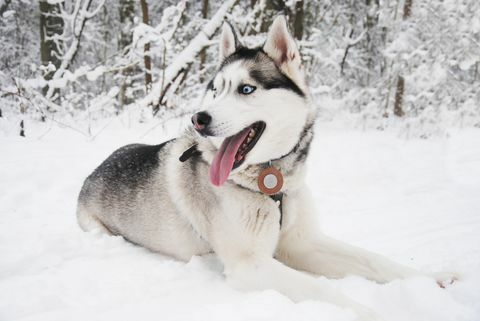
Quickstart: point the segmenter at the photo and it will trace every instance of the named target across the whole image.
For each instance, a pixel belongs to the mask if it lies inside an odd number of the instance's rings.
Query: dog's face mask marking
[[[220,66],[218,72],[208,85],[202,104],[202,112],[195,114],[192,120],[197,131],[210,139],[218,149],[210,169],[210,180],[215,185],[223,185],[232,170],[240,170],[251,164],[257,164],[281,157],[291,151],[298,141],[312,107],[308,103],[305,83],[301,65],[300,54],[292,37],[288,32],[285,17],[278,17],[272,25],[263,48],[248,49],[241,46],[232,27],[228,24],[224,24],[219,47]]]

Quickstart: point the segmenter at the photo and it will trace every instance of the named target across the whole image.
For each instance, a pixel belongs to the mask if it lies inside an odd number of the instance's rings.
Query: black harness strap
[[[179,158],[180,163],[181,162],[185,162],[193,156],[197,154],[201,154],[201,153],[197,148],[197,144],[194,144],[183,153]],[[273,201],[278,202],[279,202],[280,217],[279,221],[280,225],[280,229],[282,225],[283,214],[282,207],[283,196],[284,196],[283,192],[281,192],[276,194],[270,195],[269,196]]]
[[[181,162],[184,162],[196,154],[202,154],[200,153],[202,152],[198,151],[197,146],[199,144],[194,144],[183,153],[182,154],[179,158],[180,163]]]

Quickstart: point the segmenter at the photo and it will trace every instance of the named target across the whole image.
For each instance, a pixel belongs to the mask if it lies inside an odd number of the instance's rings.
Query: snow
[[[132,142],[158,143],[175,135],[180,125],[152,128],[152,123],[138,124],[130,128],[118,119],[112,122],[94,139],[88,139],[68,128],[26,123],[27,138],[23,139],[3,133],[0,137],[0,283],[0,320],[246,320],[312,320],[347,321],[355,318],[351,312],[323,302],[309,301],[295,304],[275,291],[241,293],[225,284],[221,265],[214,256],[195,257],[188,263],[179,262],[128,243],[121,238],[85,233],[77,227],[75,215],[76,198],[84,178],[109,154],[117,147]],[[480,201],[480,129],[449,130],[449,137],[405,140],[391,131],[362,131],[347,129],[339,123],[319,123],[310,159],[308,181],[314,192],[323,229],[327,234],[385,255],[401,263],[427,271],[455,271],[461,273],[463,279],[446,289],[440,289],[430,278],[416,278],[380,285],[355,276],[340,280],[319,278],[318,282],[329,283],[376,311],[386,319],[415,321],[480,320]]]
[[[86,76],[89,81],[93,81],[95,80],[103,74],[105,73],[106,69],[104,66],[98,66],[100,67],[96,67],[94,70],[87,72]]]
[[[6,19],[14,15],[15,15],[16,11],[15,13],[15,10],[8,10],[4,12],[2,16],[2,18]]]

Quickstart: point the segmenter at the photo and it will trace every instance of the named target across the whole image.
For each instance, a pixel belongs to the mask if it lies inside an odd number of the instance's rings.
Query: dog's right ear
[[[233,27],[231,24],[225,21],[222,27],[222,31],[219,44],[219,62],[220,64],[229,56],[235,52],[240,45],[237,36]]]
[[[273,22],[268,32],[267,39],[264,45],[263,49],[268,56],[273,59],[277,66],[281,67],[284,65],[291,65],[300,66],[301,62],[300,53],[294,39],[291,34],[288,28],[288,24],[284,15],[279,15]]]

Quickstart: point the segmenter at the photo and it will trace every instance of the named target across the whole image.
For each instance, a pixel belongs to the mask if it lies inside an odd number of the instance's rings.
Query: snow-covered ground
[[[354,319],[354,315],[333,305],[312,301],[295,304],[275,291],[241,293],[225,285],[221,266],[214,256],[193,258],[189,263],[182,263],[131,244],[118,237],[110,237],[84,233],[77,227],[75,215],[76,198],[84,178],[115,148],[131,142],[155,143],[174,135],[175,127],[165,134],[161,128],[146,124],[130,129],[113,122],[93,140],[87,139],[70,129],[50,128],[27,124],[27,139],[5,135],[0,136],[0,320],[70,320],[306,320],[345,321]],[[320,123],[310,160],[309,184],[314,191],[324,230],[330,235],[383,254],[397,261],[422,270],[460,272],[463,279],[446,289],[439,289],[432,279],[422,278],[395,281],[382,286],[354,276],[341,280],[324,280],[376,311],[387,320],[447,321],[480,320],[480,129],[450,130],[448,138],[440,138],[404,140],[393,132],[361,131]]]

